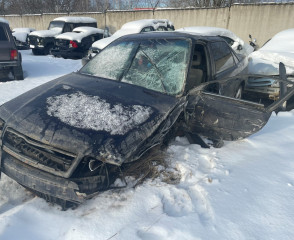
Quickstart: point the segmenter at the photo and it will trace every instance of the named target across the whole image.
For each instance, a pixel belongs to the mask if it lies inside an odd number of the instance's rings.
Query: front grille
[[[4,135],[3,144],[13,152],[15,153],[14,156],[22,156],[30,160],[28,163],[30,162],[34,163],[34,166],[45,166],[52,170],[57,171],[65,172],[69,169],[73,162],[76,156],[73,154],[57,149],[51,147],[38,142],[13,131],[7,130]]]
[[[69,47],[69,40],[60,39],[56,39],[55,41],[55,45],[60,49],[68,49]]]
[[[39,37],[35,36],[29,36],[29,40],[31,45],[37,45],[38,44],[37,39]]]

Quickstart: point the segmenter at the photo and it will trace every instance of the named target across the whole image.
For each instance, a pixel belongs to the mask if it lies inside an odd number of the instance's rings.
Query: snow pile
[[[97,131],[106,131],[113,135],[122,135],[146,121],[152,113],[151,107],[145,107],[138,105],[128,107],[117,104],[113,106],[109,103],[97,96],[89,96],[79,92],[73,94],[50,97],[47,100],[47,112],[49,116],[53,116],[58,118],[63,122],[72,126],[79,128],[96,130]]]

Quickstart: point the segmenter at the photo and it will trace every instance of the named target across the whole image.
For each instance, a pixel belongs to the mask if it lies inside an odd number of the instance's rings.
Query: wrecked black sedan
[[[121,173],[121,166],[139,159],[145,152],[174,135],[177,129],[189,134],[192,139],[196,136],[205,136],[215,141],[240,139],[248,136],[261,129],[266,123],[274,110],[293,93],[292,88],[276,102],[264,103],[248,100],[244,87],[247,76],[238,75],[243,71],[244,61],[228,45],[224,40],[218,37],[209,37],[195,36],[183,33],[150,33],[125,36],[110,44],[78,72],[67,75],[38,87],[0,106],[1,162],[1,171],[27,188],[38,193],[50,201],[58,199],[75,203],[80,203],[98,192],[109,188],[117,173]]]

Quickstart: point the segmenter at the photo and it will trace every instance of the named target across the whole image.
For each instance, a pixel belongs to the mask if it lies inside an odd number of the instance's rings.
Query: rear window
[[[8,40],[8,36],[6,30],[3,26],[0,26],[0,41],[7,41]]]

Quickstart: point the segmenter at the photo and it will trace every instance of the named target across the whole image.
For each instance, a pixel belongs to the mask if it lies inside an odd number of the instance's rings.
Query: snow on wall
[[[96,23],[97,21],[96,19],[89,17],[60,17],[56,18],[52,21],[62,21],[66,22],[79,23],[94,23],[92,22]]]
[[[81,92],[77,92],[69,95],[61,95],[47,98],[47,114],[61,120],[61,121],[74,127],[85,129],[90,129],[98,131],[106,131],[113,135],[122,135],[146,121],[152,113],[151,108],[138,105],[134,105],[130,107],[122,106],[120,103],[113,106],[105,100],[97,96],[90,96],[86,95]]]

